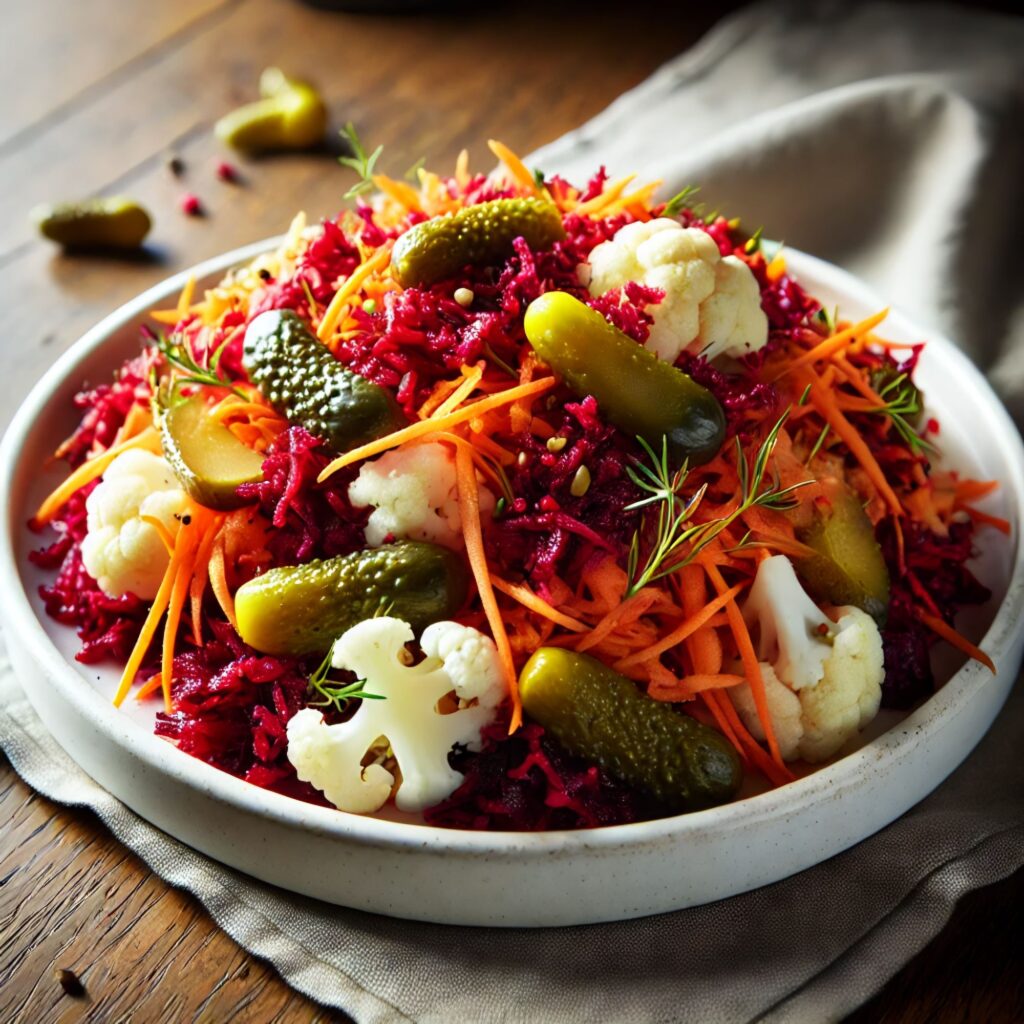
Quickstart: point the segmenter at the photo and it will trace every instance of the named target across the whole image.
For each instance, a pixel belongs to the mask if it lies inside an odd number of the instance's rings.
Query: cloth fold
[[[0,654],[0,745],[24,780],[54,801],[93,809],[114,834],[169,883],[192,892],[236,942],[273,963],[288,983],[318,1001],[347,1011],[362,1024],[401,1021],[816,1021],[837,1019],[864,1001],[940,930],[962,894],[1005,877],[1024,864],[1024,768],[1017,754],[1024,742],[1024,694],[1018,686],[988,736],[960,769],[909,814],[848,852],[783,882],[720,903],[638,921],[542,931],[464,929],[399,921],[320,904],[249,879],[198,854],[147,824],[90,780],[49,737]],[[1024,211],[1015,194],[1024,175],[1024,22],[944,6],[786,2],[758,6],[733,17],[588,124],[534,154],[529,163],[580,181],[604,162],[612,172],[664,177],[667,191],[694,182],[708,206],[742,213],[747,224],[851,269],[908,312],[957,339],[990,373],[1013,409],[1024,413],[1024,248],[1017,244]]]

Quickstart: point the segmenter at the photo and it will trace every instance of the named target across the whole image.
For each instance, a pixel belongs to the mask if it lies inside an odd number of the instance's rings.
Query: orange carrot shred
[[[889,312],[888,307],[871,316],[832,335],[795,359],[788,362],[779,377],[794,369],[826,358],[840,351],[861,336],[871,330],[885,319]]]
[[[41,504],[34,517],[34,522],[40,525],[50,522],[59,511],[76,492],[103,474],[113,461],[122,453],[133,448],[140,448],[157,454],[161,454],[160,440],[155,428],[149,427],[139,433],[115,445],[76,468]]]
[[[514,402],[524,397],[535,396],[554,388],[556,381],[554,377],[548,377],[527,384],[514,387],[467,405],[449,414],[418,421],[404,428],[351,450],[335,459],[324,468],[318,477],[318,482],[322,482],[341,468],[399,446],[407,442],[433,432],[450,429],[486,412]]]
[[[734,599],[725,606],[730,626],[744,670],[766,738],[773,759],[781,770],[785,770],[768,707],[765,687],[758,660],[750,635],[738,606]],[[720,595],[725,593],[728,588],[717,567],[708,559],[702,557],[702,562],[713,585]]]
[[[980,648],[969,641],[942,619],[915,606],[914,612],[917,618],[925,625],[948,643],[988,668],[994,675],[998,674],[996,668],[990,657]]]
[[[512,584],[492,574],[490,578],[492,584],[496,589],[517,601],[526,608],[573,632],[585,632],[588,627],[578,620],[555,609],[532,591],[526,584]]]
[[[467,554],[487,620],[492,632],[512,702],[512,716],[509,728],[510,733],[516,731],[522,723],[522,709],[513,657],[508,636],[491,582],[484,551],[482,528],[479,509],[479,497],[473,461],[466,449],[460,446],[456,451],[456,476],[461,519]]]
[[[210,554],[209,567],[209,576],[211,588],[222,610],[234,629],[238,630],[233,599],[226,579],[224,542],[222,537],[214,545]]]

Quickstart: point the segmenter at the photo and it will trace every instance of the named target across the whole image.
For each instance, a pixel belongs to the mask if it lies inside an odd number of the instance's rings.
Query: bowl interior
[[[27,601],[53,650],[95,699],[94,712],[132,732],[141,748],[187,778],[219,777],[218,787],[231,797],[282,816],[328,828],[344,828],[348,815],[301,804],[232,779],[152,736],[152,724],[159,702],[127,700],[119,713],[108,704],[120,676],[116,666],[85,666],[73,660],[79,644],[74,631],[47,618],[37,593],[39,585],[53,577],[28,563],[28,553],[47,538],[31,533],[24,525],[39,502],[65,475],[64,463],[55,463],[50,454],[79,421],[71,400],[83,382],[98,383],[108,380],[113,369],[139,349],[139,328],[149,308],[165,305],[177,295],[187,275],[179,275],[142,297],[128,309],[100,325],[54,367],[27,402],[31,416],[20,415],[4,445],[8,467],[7,543],[14,556],[19,593],[13,599]],[[965,611],[958,624],[974,642],[981,642],[1020,567],[1016,536],[1024,485],[1020,440],[1010,421],[976,370],[949,344],[893,313],[878,331],[885,337],[910,344],[929,341],[917,373],[931,415],[939,419],[942,463],[976,478],[1000,480],[1003,486],[979,505],[987,512],[1009,519],[1015,526],[1012,538],[1004,538],[988,527],[978,531],[980,552],[973,566],[993,594],[988,604]],[[870,291],[843,272],[804,254],[788,252],[790,268],[807,289],[830,307],[838,304],[843,318],[858,319],[876,311],[882,305]],[[263,243],[200,267],[199,286],[214,284],[228,267],[270,245]],[[884,712],[846,753],[871,742],[907,715]],[[935,667],[942,682],[951,679],[964,660],[949,649],[939,651]],[[686,817],[711,821],[721,808]],[[785,788],[798,800],[800,786],[809,779]],[[813,773],[836,772],[843,760]],[[415,819],[395,813],[393,818],[403,823],[415,823]],[[437,832],[422,826],[416,832]]]

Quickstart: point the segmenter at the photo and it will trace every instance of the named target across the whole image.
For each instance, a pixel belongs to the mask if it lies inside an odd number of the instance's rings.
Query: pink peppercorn
[[[237,181],[237,171],[233,165],[225,161],[220,161],[217,165],[216,170],[216,174],[219,179],[226,182],[233,182]]]
[[[551,512],[559,510],[560,506],[556,499],[550,495],[545,495],[538,501],[538,508],[542,511],[547,512]]]
[[[188,216],[199,216],[202,212],[202,207],[199,198],[195,195],[191,193],[184,193],[179,200],[180,209]]]

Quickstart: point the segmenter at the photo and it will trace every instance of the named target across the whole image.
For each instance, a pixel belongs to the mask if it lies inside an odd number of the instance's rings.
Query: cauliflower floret
[[[387,801],[396,779],[382,764],[361,765],[368,751],[386,740],[400,769],[402,780],[394,800],[401,811],[420,811],[448,797],[463,779],[448,763],[448,753],[456,742],[479,750],[481,729],[492,720],[505,691],[494,641],[474,629],[454,622],[435,623],[425,630],[420,642],[427,659],[412,667],[405,645],[413,639],[413,630],[403,620],[382,616],[356,624],[333,644],[332,665],[350,670],[365,681],[364,692],[381,695],[383,700],[364,700],[351,719],[329,727],[315,709],[303,709],[289,721],[287,754],[300,779],[318,787],[337,808],[361,814],[377,810]],[[454,691],[461,707],[444,715],[437,710],[439,700]]]
[[[841,607],[835,624],[814,605],[801,587],[789,559],[777,555],[762,562],[744,610],[748,620],[760,623],[759,655],[771,721],[784,759],[800,758],[813,764],[828,759],[874,718],[879,710],[884,669],[881,636],[872,618],[856,607]],[[765,738],[748,683],[732,689],[733,702],[748,728],[759,739]]]
[[[761,308],[759,286],[748,266],[734,255],[722,259],[717,244],[703,229],[685,228],[670,218],[657,218],[647,222],[634,222],[620,229],[613,238],[594,248],[583,271],[590,274],[588,287],[592,295],[599,296],[630,281],[664,290],[665,296],[661,303],[648,305],[646,311],[654,318],[646,347],[664,360],[673,363],[686,348],[702,352],[710,359],[722,353],[738,357],[762,348],[767,340],[767,319]]]
[[[374,548],[382,545],[389,536],[429,541],[452,548],[463,546],[454,460],[449,448],[437,441],[405,449],[393,450],[363,465],[358,476],[349,487],[349,499],[355,507],[374,506],[365,530],[366,543]],[[490,491],[480,487],[480,512],[486,516],[494,508],[494,498]]]
[[[770,717],[783,760],[789,761],[798,757],[800,744],[804,734],[801,699],[781,682],[770,664],[766,662],[759,662]],[[765,735],[749,684],[745,682],[729,690],[734,705],[751,734],[760,741],[765,741]]]
[[[169,557],[158,530],[140,517],[147,516],[159,520],[173,537],[186,503],[186,496],[165,458],[141,449],[129,449],[115,458],[106,470],[100,483],[86,499],[87,531],[81,546],[83,564],[103,592],[113,598],[130,592],[147,601],[154,598],[167,568]]]

